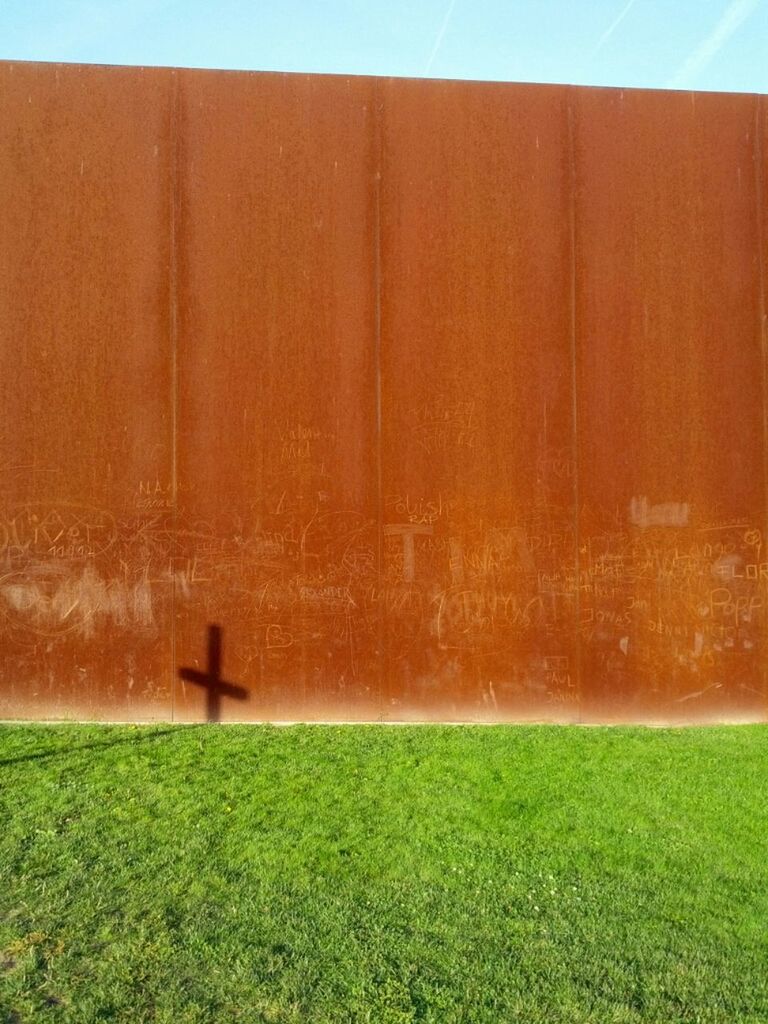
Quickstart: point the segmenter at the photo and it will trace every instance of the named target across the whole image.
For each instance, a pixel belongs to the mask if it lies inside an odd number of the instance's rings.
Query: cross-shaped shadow
[[[221,679],[221,644],[222,630],[219,625],[213,624],[208,627],[208,648],[207,671],[203,672],[189,668],[179,668],[179,675],[182,680],[191,682],[206,689],[207,703],[206,710],[208,723],[220,722],[220,703],[222,695],[243,701],[248,699],[248,691],[242,687]]]

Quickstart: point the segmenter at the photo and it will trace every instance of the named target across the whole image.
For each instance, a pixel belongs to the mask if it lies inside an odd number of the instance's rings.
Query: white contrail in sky
[[[428,74],[441,44],[451,16],[456,0],[450,0],[442,25],[437,36],[428,60],[423,71],[423,77]]]
[[[760,0],[732,0],[725,9],[719,21],[713,30],[689,56],[666,85],[672,88],[684,86],[692,80],[708,65],[715,55],[759,5]]]
[[[629,0],[614,20],[600,37],[591,55],[595,56],[618,27],[635,4],[637,0]]]

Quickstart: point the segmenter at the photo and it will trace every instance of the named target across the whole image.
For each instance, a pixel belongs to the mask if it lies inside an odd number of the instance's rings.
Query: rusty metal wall
[[[207,628],[222,626],[222,675],[247,690],[246,700],[222,702],[222,714],[251,718],[376,717],[379,700],[377,608],[368,595],[377,582],[377,449],[373,179],[373,83],[363,79],[216,74],[185,75],[178,95],[179,305],[177,445],[179,546],[187,576],[177,588],[175,662],[205,669]],[[178,718],[199,717],[203,688],[183,686],[177,693]]]
[[[573,91],[575,218],[579,535],[579,573],[586,585],[579,593],[584,707],[616,717],[640,717],[657,711],[718,717],[729,712],[753,716],[765,711],[765,588],[766,584],[763,365],[759,262],[760,177],[757,172],[757,98],[752,96],[604,91]]]
[[[168,565],[171,541],[172,407],[172,353],[169,334],[170,197],[170,97],[168,72],[0,63],[0,576],[0,715],[36,718],[169,718],[174,687],[171,666],[172,586]]]
[[[495,84],[0,63],[0,643],[1,717],[205,720],[313,719],[418,720],[696,721],[766,718],[766,474],[765,363],[768,244],[768,113],[760,97]]]
[[[576,717],[579,712],[575,658],[575,604],[573,595],[547,581],[573,572],[575,536],[571,308],[570,201],[567,90],[555,87],[390,80],[382,85],[381,246],[382,483],[387,706],[399,715],[500,718]]]

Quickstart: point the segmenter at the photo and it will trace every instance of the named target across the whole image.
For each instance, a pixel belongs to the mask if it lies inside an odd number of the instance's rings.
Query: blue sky
[[[0,0],[0,59],[136,64],[478,79],[759,92],[768,92],[768,0],[479,0],[99,0]]]

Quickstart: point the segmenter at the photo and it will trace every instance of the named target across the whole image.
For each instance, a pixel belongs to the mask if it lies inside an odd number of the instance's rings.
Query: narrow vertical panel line
[[[177,446],[178,442],[178,232],[179,206],[178,184],[179,172],[179,134],[178,117],[179,95],[179,78],[176,70],[171,70],[171,89],[169,131],[169,158],[170,172],[169,190],[169,274],[168,285],[169,307],[169,334],[171,361],[171,538],[172,551],[177,544],[178,530]],[[177,676],[176,671],[176,576],[172,571],[171,576],[171,721],[175,721]]]
[[[768,310],[766,306],[765,218],[766,210],[764,195],[765,181],[763,163],[764,158],[763,137],[763,101],[761,95],[755,95],[754,145],[755,187],[757,242],[758,304],[758,336],[761,349],[762,380],[763,462],[764,484],[764,537],[768,540]],[[768,719],[768,666],[765,655],[761,658],[764,716]],[[768,626],[764,625],[763,645],[768,649]]]
[[[583,720],[583,680],[581,635],[580,631],[581,617],[580,531],[579,458],[578,438],[577,315],[577,226],[576,213],[577,187],[575,141],[575,123],[572,99],[572,89],[567,89],[568,209],[570,265],[569,272],[570,354],[572,413],[573,479],[575,571],[575,596],[574,609],[575,615],[574,648],[578,714],[579,721]]]
[[[376,447],[377,561],[380,596],[383,584],[383,523],[382,410],[382,371],[381,348],[382,309],[381,199],[382,163],[382,101],[380,83],[376,79],[373,84],[373,257],[375,386],[376,394]],[[377,636],[378,658],[378,700],[382,717],[385,712],[384,702],[385,692],[384,672],[386,663],[384,648],[384,602],[379,599],[378,604]]]

